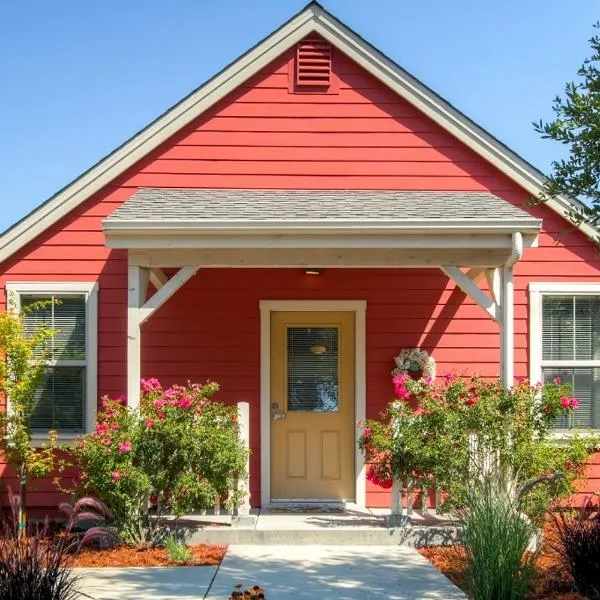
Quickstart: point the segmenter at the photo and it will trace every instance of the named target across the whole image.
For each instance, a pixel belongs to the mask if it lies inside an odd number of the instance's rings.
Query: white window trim
[[[11,309],[9,303],[12,297],[15,303],[15,309],[20,311],[20,299],[22,294],[42,295],[57,295],[86,294],[86,409],[85,429],[83,433],[92,432],[95,426],[97,413],[97,372],[98,306],[98,282],[6,282],[7,309]],[[47,440],[47,435],[41,434],[32,434],[32,444],[37,447]],[[59,441],[66,442],[73,440],[81,434],[65,434],[59,434]]]
[[[530,282],[529,287],[529,346],[530,350],[529,371],[529,378],[532,384],[541,383],[542,378],[542,295],[571,295],[575,296],[596,295],[600,296],[600,283],[574,282]],[[585,436],[587,431],[575,430],[557,429],[552,436],[558,439],[567,439],[575,433],[581,436]],[[596,366],[600,367],[600,361],[559,361],[563,365],[568,366],[568,362],[573,362],[573,366]],[[596,433],[600,430],[587,430]]]

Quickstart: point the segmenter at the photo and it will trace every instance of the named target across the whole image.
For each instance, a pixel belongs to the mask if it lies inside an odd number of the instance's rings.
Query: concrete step
[[[340,527],[316,529],[296,529],[290,528],[266,529],[241,528],[222,526],[220,527],[208,527],[190,530],[188,543],[195,544],[239,545],[317,545],[335,546],[356,545],[372,545],[389,546],[404,545],[418,547],[433,545],[450,545],[457,542],[457,528],[453,526],[412,526],[389,529],[382,527]]]

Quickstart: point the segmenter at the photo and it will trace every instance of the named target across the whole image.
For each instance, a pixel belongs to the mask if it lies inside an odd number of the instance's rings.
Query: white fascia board
[[[144,221],[134,220],[104,221],[103,231],[108,235],[112,233],[126,233],[133,236],[137,234],[148,234],[163,235],[216,233],[231,234],[239,233],[261,235],[275,231],[279,233],[339,234],[354,233],[366,234],[391,233],[411,233],[415,234],[438,233],[511,233],[516,231],[537,234],[541,228],[542,220],[534,219],[404,219],[400,220],[330,220],[326,221],[312,220],[262,220],[250,221],[246,220],[198,221],[183,220],[179,221]]]
[[[538,171],[409,74],[318,5],[310,5],[244,55],[161,116],[151,124],[0,236],[0,263],[5,260],[152,151],[307,35],[314,31],[320,34],[379,80],[460,140],[522,187],[537,197],[543,190],[544,176]],[[547,201],[548,206],[566,219],[569,207],[574,203],[563,197]],[[578,228],[595,242],[599,232],[585,223]]]

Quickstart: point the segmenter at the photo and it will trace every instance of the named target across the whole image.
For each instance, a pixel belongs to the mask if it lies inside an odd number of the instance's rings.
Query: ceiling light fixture
[[[305,274],[310,275],[316,276],[321,274],[321,269],[313,268],[307,268],[309,269],[305,269]]]

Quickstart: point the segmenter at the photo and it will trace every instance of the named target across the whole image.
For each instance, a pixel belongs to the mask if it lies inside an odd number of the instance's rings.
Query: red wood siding
[[[291,94],[287,83],[291,53],[277,60],[36,239],[1,266],[0,302],[4,303],[4,284],[8,281],[99,281],[99,394],[121,394],[125,388],[126,290],[126,253],[105,248],[100,222],[140,186],[220,188],[487,190],[521,207],[529,194],[337,51],[332,64],[340,85],[338,94]],[[402,347],[418,345],[433,349],[441,371],[448,369],[498,376],[498,327],[437,270],[328,270],[319,278],[307,278],[299,269],[286,270],[205,270],[192,280],[152,318],[144,329],[143,374],[159,376],[165,383],[210,377],[222,383],[221,398],[227,401],[246,400],[252,402],[252,503],[260,502],[258,473],[259,299],[366,299],[368,303],[367,330],[368,413],[375,417],[391,398],[390,373],[393,355]],[[570,226],[544,206],[526,210],[545,220],[539,248],[527,250],[516,268],[515,320],[516,375],[527,375],[528,339],[528,281],[598,281],[600,263],[593,245],[579,233],[565,233]],[[31,494],[32,505],[52,506],[58,501],[47,481]],[[386,506],[388,495],[369,484],[368,502],[373,506]],[[597,465],[591,468],[588,489],[600,489],[600,474]]]

